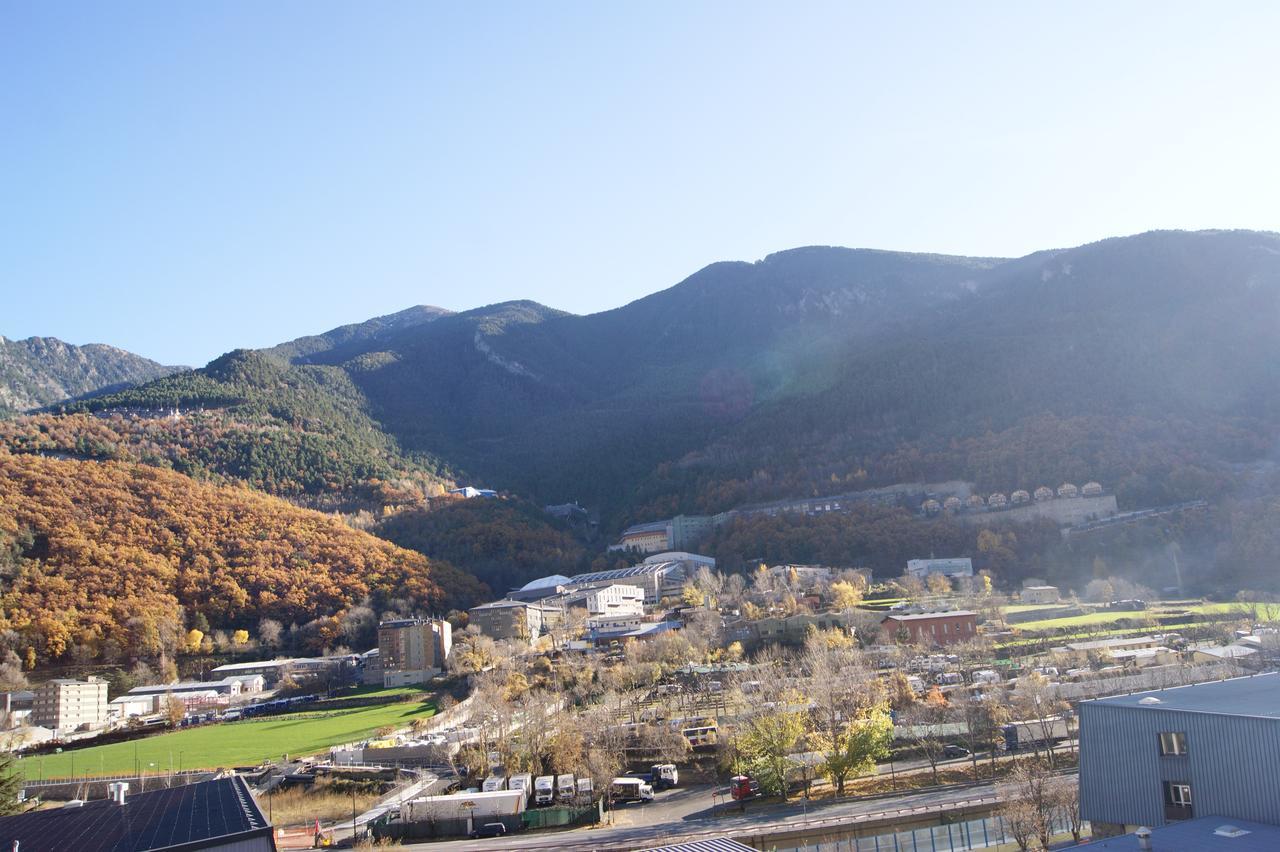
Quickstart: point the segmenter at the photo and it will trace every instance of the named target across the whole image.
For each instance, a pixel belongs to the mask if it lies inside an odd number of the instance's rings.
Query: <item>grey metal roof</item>
[[[650,576],[663,571],[671,571],[680,567],[674,562],[659,562],[632,566],[625,568],[594,572],[576,575],[569,579],[573,585],[607,580],[623,579],[633,577]]]
[[[1280,719],[1280,673],[1273,672],[1219,681],[1176,687],[1093,700],[1094,704],[1243,716]]]
[[[716,837],[648,849],[643,852],[756,852],[755,848],[747,846],[727,837]]]
[[[1280,848],[1280,827],[1231,818],[1215,816],[1206,816],[1151,829],[1152,852],[1171,852],[1175,850],[1203,852],[1273,852]],[[1081,845],[1079,849],[1100,850],[1140,850],[1138,839],[1133,833]],[[1234,837],[1218,833],[1220,829],[1233,828],[1248,832]]]
[[[964,610],[954,610],[950,611],[944,611],[914,614],[887,613],[882,621],[890,619],[901,621],[915,621],[928,620],[940,618],[958,617],[977,616],[976,612]]]

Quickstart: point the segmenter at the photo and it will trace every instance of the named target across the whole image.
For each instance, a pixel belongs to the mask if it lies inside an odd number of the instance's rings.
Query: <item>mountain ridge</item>
[[[19,341],[0,336],[0,414],[32,410],[97,393],[107,392],[142,383],[187,368],[166,366],[123,349],[105,344],[93,343],[77,346],[53,337],[32,336]]]

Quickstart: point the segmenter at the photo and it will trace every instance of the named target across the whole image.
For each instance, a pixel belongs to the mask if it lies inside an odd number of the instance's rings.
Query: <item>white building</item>
[[[586,597],[586,606],[589,616],[595,617],[610,616],[643,615],[645,594],[644,589],[638,586],[625,584],[613,584],[592,590]]]
[[[1051,604],[1058,603],[1060,599],[1060,593],[1057,587],[1049,585],[1037,585],[1022,588],[1021,599],[1023,603],[1032,604]]]
[[[907,564],[907,573],[911,575],[922,579],[932,574],[940,574],[950,577],[970,577],[974,575],[971,558],[947,558],[945,559],[917,559],[909,560]]]
[[[45,682],[36,688],[32,712],[30,717],[32,724],[48,727],[58,731],[73,731],[82,727],[96,727],[106,722],[108,713],[107,684],[105,680],[90,676],[85,682],[68,679],[56,679]]]
[[[145,716],[156,712],[156,697],[152,695],[136,695],[126,694],[109,701],[109,716],[114,718],[125,719],[136,716]]]

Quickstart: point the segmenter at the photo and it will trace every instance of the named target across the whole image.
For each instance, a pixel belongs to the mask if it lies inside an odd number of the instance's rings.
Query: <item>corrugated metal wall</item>
[[[1130,707],[1087,702],[1080,705],[1080,776],[1082,817],[1095,822],[1156,826],[1165,825],[1162,781],[1188,782],[1192,788],[1193,813],[1195,817],[1214,815],[1280,825],[1280,720],[1190,712],[1152,707]],[[1189,756],[1161,757],[1157,734],[1172,731],[1187,732]]]

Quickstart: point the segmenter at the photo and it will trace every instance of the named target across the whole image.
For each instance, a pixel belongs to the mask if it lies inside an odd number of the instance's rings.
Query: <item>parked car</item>
[[[949,744],[943,748],[943,756],[947,758],[961,758],[970,756],[970,751],[962,746],[955,744]]]
[[[486,823],[473,830],[470,836],[472,838],[486,838],[501,837],[507,835],[507,830],[505,824],[500,822],[493,822],[491,823]]]

